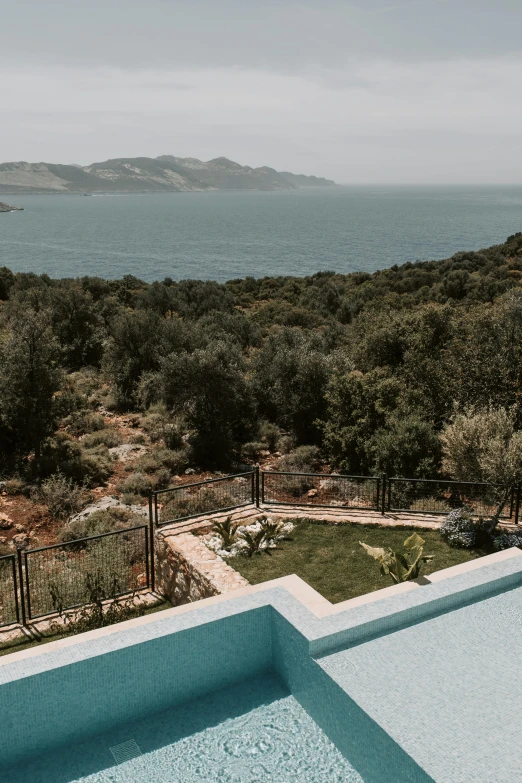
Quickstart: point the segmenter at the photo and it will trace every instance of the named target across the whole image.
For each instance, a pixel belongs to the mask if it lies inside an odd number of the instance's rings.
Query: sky
[[[209,159],[223,155],[244,164],[330,177],[341,183],[396,184],[427,183],[522,183],[522,0],[195,0],[0,0],[0,162],[21,160],[85,164],[117,157],[172,155]]]

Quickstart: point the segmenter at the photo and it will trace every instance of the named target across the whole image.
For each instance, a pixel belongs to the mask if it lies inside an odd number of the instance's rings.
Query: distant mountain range
[[[229,190],[285,190],[298,188],[336,185],[333,181],[313,176],[298,175],[287,172],[280,172],[268,167],[253,168],[236,163],[223,157],[204,162],[194,158],[179,158],[165,154],[157,158],[118,158],[87,166],[18,162],[0,164],[0,192],[13,194],[34,193],[124,193]]]

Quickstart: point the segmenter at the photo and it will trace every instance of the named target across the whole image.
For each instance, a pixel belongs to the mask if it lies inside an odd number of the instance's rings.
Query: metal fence
[[[500,496],[507,489],[484,483],[402,478],[351,476],[328,474],[261,471],[255,470],[153,492],[149,497],[150,525],[141,525],[64,543],[24,551],[0,557],[0,627],[36,619],[60,611],[87,605],[99,599],[111,599],[130,594],[141,588],[154,589],[154,527],[180,522],[204,514],[219,513],[255,503],[360,509],[379,511],[406,511],[410,513],[445,514],[456,508],[468,505],[476,516],[490,516],[497,511]],[[522,491],[520,486],[510,488],[503,518],[518,522]]]
[[[447,514],[453,509],[468,505],[476,516],[490,516],[496,512],[504,488],[481,482],[459,482],[455,481],[367,476],[271,471],[261,471],[257,468],[252,471],[170,488],[150,493],[150,512],[151,528],[181,522],[205,514],[219,513],[255,503],[333,508],[337,507],[384,512],[389,511],[432,514]],[[513,519],[518,524],[521,495],[520,487],[511,487],[502,519]]]
[[[476,516],[492,516],[498,509],[500,498],[508,492],[508,500],[502,518],[510,518],[515,514],[518,523],[518,491],[515,487],[510,488],[500,487],[485,483],[401,478],[388,478],[387,483],[387,494],[386,509],[392,511],[406,511],[414,513],[446,514],[454,509],[468,506]]]
[[[15,555],[0,556],[0,627],[16,623],[20,621],[18,597],[18,585],[16,559]]]
[[[380,477],[372,477],[350,476],[329,474],[274,472],[263,471],[261,475],[261,501],[266,504],[275,503],[289,505],[310,505],[317,506],[375,510],[380,510],[382,482]]]
[[[153,492],[150,497],[150,511],[151,519],[157,527],[183,521],[207,513],[216,513],[233,509],[254,503],[256,499],[256,488],[259,475],[257,471],[251,471],[219,478],[170,488]]]
[[[19,552],[20,566],[23,560],[23,580],[21,579],[21,601],[24,620],[32,620],[51,613],[90,604],[97,600],[111,599],[133,593],[137,588],[151,587],[151,563],[149,555],[149,528],[146,524],[55,545]]]

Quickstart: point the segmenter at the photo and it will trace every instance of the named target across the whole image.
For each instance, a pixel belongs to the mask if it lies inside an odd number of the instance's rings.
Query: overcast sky
[[[0,161],[21,160],[85,164],[113,157],[170,154],[208,159],[222,155],[247,164],[331,177],[342,183],[522,183],[522,0],[248,0],[0,0]]]

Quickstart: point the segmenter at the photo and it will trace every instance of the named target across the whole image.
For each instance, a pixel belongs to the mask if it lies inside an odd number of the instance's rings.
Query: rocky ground
[[[146,496],[135,496],[131,504],[123,503],[121,485],[132,472],[135,465],[144,457],[158,448],[158,443],[152,443],[150,437],[139,425],[139,415],[119,415],[100,408],[106,425],[116,430],[122,443],[109,449],[112,460],[112,472],[105,484],[89,489],[86,495],[84,507],[76,514],[71,516],[70,521],[79,520],[96,511],[119,508],[148,519],[148,502]],[[14,551],[18,548],[33,548],[56,543],[65,522],[52,517],[47,506],[39,500],[35,489],[25,486],[21,492],[13,492],[9,481],[0,481],[0,554]],[[172,474],[168,485],[177,486],[219,477],[224,474],[188,468],[180,474]],[[274,466],[278,456],[267,451],[261,456],[263,468]],[[136,443],[137,439],[144,442]]]

